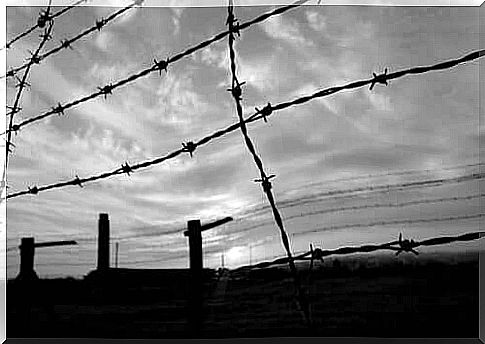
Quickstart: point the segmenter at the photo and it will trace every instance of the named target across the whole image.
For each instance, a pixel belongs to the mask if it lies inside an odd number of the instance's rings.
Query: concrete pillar
[[[109,269],[110,263],[110,245],[109,243],[110,239],[110,235],[109,231],[110,231],[109,219],[108,214],[104,213],[99,213],[98,230],[98,260],[97,269],[101,271],[105,271],[105,270]]]

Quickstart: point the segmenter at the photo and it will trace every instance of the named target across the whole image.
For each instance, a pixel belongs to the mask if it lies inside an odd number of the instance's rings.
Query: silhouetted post
[[[98,230],[98,259],[97,270],[101,271],[105,271],[109,269],[109,250],[110,252],[109,243],[109,219],[108,214],[104,213],[99,213]]]
[[[20,253],[20,271],[17,279],[25,281],[37,280],[38,277],[34,270],[34,265],[35,245],[34,238],[32,237],[21,238]]]
[[[119,248],[119,244],[117,241],[115,248],[115,267],[118,268],[118,258]]]
[[[190,294],[189,299],[188,317],[189,327],[192,335],[196,337],[199,333],[201,329],[203,309],[203,262],[202,239],[201,232],[218,226],[233,220],[230,216],[202,226],[200,220],[192,220],[188,221],[187,230],[183,235],[188,236],[189,242],[190,277],[190,283],[189,290]]]
[[[189,241],[190,278],[190,290],[188,316],[189,326],[193,336],[197,336],[200,330],[201,324],[203,295],[202,292],[202,274],[203,264],[202,247],[201,224],[200,220],[190,220],[188,223],[188,229],[186,233],[188,237]]]

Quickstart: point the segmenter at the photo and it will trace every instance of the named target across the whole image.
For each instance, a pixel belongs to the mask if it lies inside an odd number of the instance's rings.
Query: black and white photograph
[[[5,104],[5,126],[1,126],[2,164],[0,216],[4,238],[2,265],[6,294],[6,338],[194,339],[305,338],[479,338],[484,324],[481,315],[480,256],[484,249],[482,181],[485,177],[480,96],[480,65],[483,61],[484,6],[478,1],[366,1],[284,0],[269,2],[251,0],[8,0],[0,53],[4,63],[0,75]]]

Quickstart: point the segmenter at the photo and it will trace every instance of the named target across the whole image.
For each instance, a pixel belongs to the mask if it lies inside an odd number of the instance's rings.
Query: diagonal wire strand
[[[36,24],[17,36],[12,39],[8,42],[7,42],[5,46],[0,49],[0,51],[2,50],[11,48],[14,43],[22,38],[26,36],[38,28],[40,28],[39,24]],[[78,5],[84,2],[86,2],[89,0],[78,0],[71,5],[67,6],[64,8],[52,14],[52,15],[48,16],[49,20],[50,21],[66,13]],[[3,78],[4,76],[0,77]]]
[[[376,203],[353,206],[348,206],[329,208],[318,210],[303,212],[299,214],[292,215],[284,217],[286,221],[292,219],[325,214],[368,209],[385,208],[399,208],[423,204],[428,204],[450,202],[465,200],[470,200],[485,197],[485,193],[464,196],[446,197],[430,199],[421,199],[398,203],[394,203],[390,202],[386,203]],[[253,225],[240,228],[238,231],[245,232],[254,229],[260,228],[271,224],[273,222],[268,220],[269,221],[262,221]]]
[[[131,172],[151,166],[160,164],[164,162],[175,158],[187,151],[186,148],[181,148],[163,156],[135,164],[136,165],[122,167],[109,171],[83,178],[77,178],[62,182],[60,182],[39,187],[35,186],[26,190],[21,191],[7,195],[7,199],[29,194],[36,194],[42,191],[61,188],[68,186],[78,186],[87,183],[108,178],[117,175],[127,173],[126,171]],[[484,177],[485,173],[474,173],[474,174],[462,176],[456,178],[444,179],[438,179],[407,183],[401,183],[400,187],[419,186],[424,186],[428,184],[435,184],[437,185],[445,183],[457,182],[463,180],[469,180],[480,179]],[[206,144],[214,140],[239,129],[241,124],[237,122],[223,129],[221,129],[195,142],[190,141],[195,148]],[[250,123],[263,118],[257,117],[253,115],[246,119],[244,123]],[[389,189],[386,185],[384,189]],[[366,187],[368,189],[373,187]]]
[[[313,252],[314,256],[311,258],[312,250],[301,254],[293,258],[297,261],[306,261],[317,258],[317,259],[334,255],[345,255],[357,253],[367,253],[384,250],[398,251],[402,248],[399,247],[399,241],[394,241],[375,245],[370,245],[343,247],[332,250],[326,250],[318,249]],[[445,236],[432,238],[416,242],[413,243],[412,248],[423,246],[431,246],[447,244],[457,242],[462,242],[478,240],[485,236],[485,232],[482,231],[478,232],[472,232],[456,236]],[[233,271],[249,270],[259,268],[266,268],[271,266],[287,264],[288,258],[284,257],[271,261],[263,262],[250,266],[243,266],[236,269]]]
[[[119,10],[114,12],[105,19],[96,20],[96,23],[91,27],[81,32],[75,36],[68,39],[62,40],[58,46],[43,54],[39,56],[39,61],[42,61],[48,57],[59,52],[64,49],[71,48],[73,43],[90,34],[96,31],[100,31],[107,24],[115,19],[122,14],[136,6],[141,4],[143,0],[135,0],[134,2],[127,6]],[[1,77],[0,78],[11,77],[15,76],[18,72],[26,68],[27,68],[27,63],[18,67],[10,69],[7,74]]]
[[[311,204],[319,201],[331,199],[339,199],[343,197],[347,198],[355,198],[360,197],[363,195],[381,193],[387,193],[391,191],[397,191],[417,188],[434,187],[471,181],[485,179],[485,172],[483,173],[473,173],[455,177],[402,182],[390,184],[372,185],[346,189],[340,189],[320,192],[309,195],[282,201],[278,205],[284,209],[307,204]],[[265,212],[270,208],[267,206],[262,206],[257,209],[247,212],[251,215],[257,215]]]
[[[9,153],[11,153],[11,148],[12,144],[11,139],[14,115],[20,111],[20,102],[23,90],[28,86],[27,78],[31,68],[34,64],[39,63],[37,59],[41,50],[49,39],[52,31],[53,25],[53,20],[49,24],[48,28],[46,28],[43,35],[41,35],[42,39],[40,43],[35,51],[30,58],[25,71],[22,78],[19,82],[18,86],[18,90],[14,102],[14,104],[11,108],[9,123],[9,130],[7,135],[6,146],[6,151],[5,170],[8,165],[8,161]]]
[[[241,85],[237,77],[237,69],[235,59],[235,55],[234,42],[235,38],[233,30],[235,26],[236,22],[233,11],[233,1],[229,0],[227,23],[230,29],[229,40],[230,66],[232,77],[232,85],[231,92],[235,102],[238,117],[242,134],[247,147],[253,158],[259,170],[261,179],[260,180],[262,188],[266,195],[271,206],[274,219],[280,231],[280,236],[287,254],[289,267],[292,273],[297,294],[297,298],[307,324],[311,327],[311,319],[308,301],[303,291],[297,269],[292,257],[290,242],[284,226],[282,218],[276,205],[271,185],[270,178],[266,173],[264,169],[263,163],[257,152],[252,141],[249,136],[245,121],[244,120],[241,94],[242,94]]]
[[[172,57],[165,60],[157,61],[150,67],[116,82],[102,87],[98,87],[98,91],[91,94],[65,104],[64,105],[58,104],[58,106],[40,115],[27,119],[20,123],[15,125],[14,130],[18,130],[23,127],[53,115],[63,113],[63,111],[103,95],[111,94],[112,91],[118,88],[136,80],[153,72],[160,72],[166,69],[169,65],[182,59],[226,37],[231,32],[228,30],[218,34],[211,38],[196,45],[191,47],[184,51]],[[270,17],[281,14],[300,5],[310,0],[300,0],[291,5],[284,6],[263,14],[247,22],[243,23],[238,26],[238,30],[242,30],[267,19]]]

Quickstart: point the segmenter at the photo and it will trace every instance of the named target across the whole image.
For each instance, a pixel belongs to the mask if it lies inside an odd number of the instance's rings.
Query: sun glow
[[[234,263],[240,260],[242,260],[241,259],[245,253],[245,248],[241,246],[236,246],[231,248],[226,252],[226,256],[228,260],[228,263]]]

